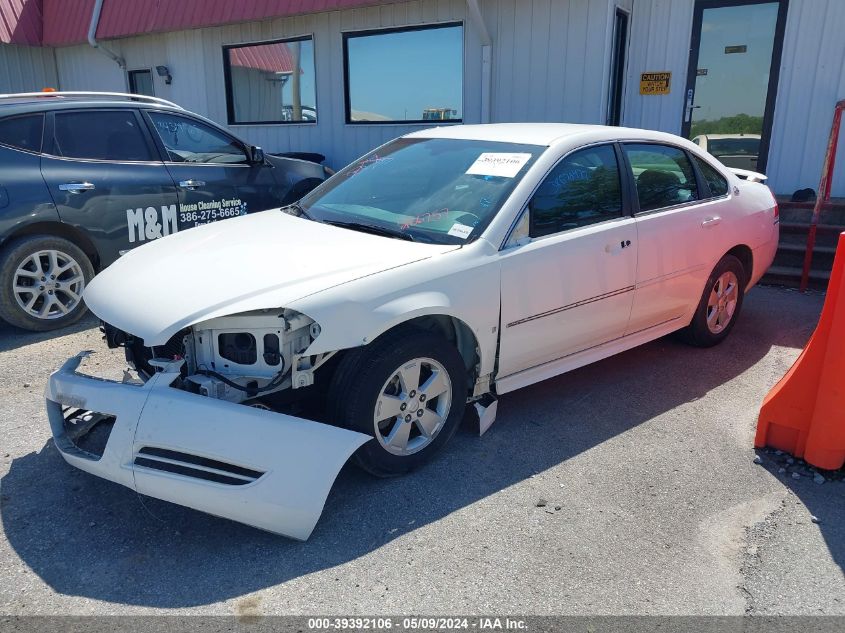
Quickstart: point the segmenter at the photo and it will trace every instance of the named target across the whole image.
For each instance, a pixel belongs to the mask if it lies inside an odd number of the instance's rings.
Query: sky
[[[460,26],[453,27],[353,37],[348,38],[350,100],[351,110],[373,113],[400,120],[420,120],[425,108],[450,108],[458,110],[456,118],[462,117],[463,32]]]
[[[707,69],[707,76],[697,76],[696,85],[695,104],[702,107],[694,111],[693,120],[712,120],[743,113],[753,116],[763,116],[767,93],[775,27],[779,3],[771,3],[706,9],[703,13],[698,69]],[[725,54],[725,47],[747,45],[747,53]]]

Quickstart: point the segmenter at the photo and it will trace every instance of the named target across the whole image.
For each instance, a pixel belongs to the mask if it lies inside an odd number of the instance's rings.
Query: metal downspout
[[[124,59],[113,52],[105,46],[99,43],[96,39],[96,33],[98,26],[104,0],[95,0],[95,4],[93,10],[88,32],[88,43],[94,48],[99,50],[118,64],[122,70],[126,70],[126,65]]]
[[[470,18],[478,31],[482,45],[482,66],[481,89],[481,123],[489,123],[491,119],[492,71],[492,40],[483,19],[479,5],[477,0],[467,0],[467,6]]]

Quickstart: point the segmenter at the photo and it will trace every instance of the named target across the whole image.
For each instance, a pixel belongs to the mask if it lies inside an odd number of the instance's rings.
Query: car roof
[[[584,143],[623,140],[634,141],[639,140],[668,142],[689,147],[690,142],[675,135],[651,130],[597,125],[562,123],[495,123],[491,124],[452,125],[420,130],[405,136],[409,138],[440,138],[493,141],[545,146],[551,146],[560,143]]]

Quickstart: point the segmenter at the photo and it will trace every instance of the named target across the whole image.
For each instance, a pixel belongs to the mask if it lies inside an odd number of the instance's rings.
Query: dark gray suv
[[[0,96],[0,318],[15,326],[40,332],[73,323],[85,313],[80,294],[92,276],[128,250],[158,238],[197,225],[291,204],[322,182],[330,171],[317,163],[267,155],[261,149],[241,141],[216,124],[164,100],[137,95],[56,92]],[[173,270],[174,275],[193,274],[185,270]]]

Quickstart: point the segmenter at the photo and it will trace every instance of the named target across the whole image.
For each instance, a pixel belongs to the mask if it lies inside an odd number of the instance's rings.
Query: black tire
[[[94,269],[88,257],[79,247],[65,239],[46,235],[24,237],[12,240],[0,252],[0,318],[13,326],[32,331],[47,331],[67,326],[78,321],[88,311],[81,298],[82,289],[94,277]],[[14,291],[16,281],[40,290],[41,279],[37,277],[18,277],[17,271],[31,256],[44,251],[55,251],[60,255],[59,262],[73,261],[77,267],[66,270],[58,275],[58,279],[50,279],[49,274],[45,275],[45,292],[50,293],[49,288],[55,287],[53,294],[69,311],[65,314],[61,314],[57,304],[47,310],[43,318],[29,312],[17,299],[28,302],[33,295]],[[33,311],[42,306],[49,295],[42,294],[33,306]],[[47,272],[45,264],[49,264],[49,256],[42,256],[39,265]],[[77,300],[67,293],[68,289],[76,290]],[[81,285],[75,281],[80,273],[82,277]],[[71,282],[72,288],[62,285],[65,281]],[[34,260],[29,266],[34,270]]]
[[[709,277],[690,325],[680,332],[682,339],[689,344],[700,347],[712,347],[722,342],[730,333],[739,317],[744,297],[744,292],[748,279],[748,275],[739,259],[731,255],[726,255],[718,263]],[[716,332],[708,323],[708,316],[712,312],[709,306],[710,299],[718,280],[725,274],[732,274],[737,280],[735,306],[728,321]]]
[[[355,452],[354,459],[359,466],[375,476],[386,477],[401,475],[418,467],[427,461],[447,443],[459,426],[466,408],[467,378],[463,360],[453,345],[437,334],[417,328],[400,328],[381,337],[369,345],[349,351],[338,365],[329,388],[327,407],[330,421],[374,437]],[[432,359],[445,369],[451,384],[451,406],[439,430],[424,447],[410,454],[398,455],[389,452],[377,437],[374,416],[376,405],[385,384],[401,366],[415,359]],[[418,434],[420,430],[415,421],[408,422]],[[435,398],[423,406],[437,406]]]

